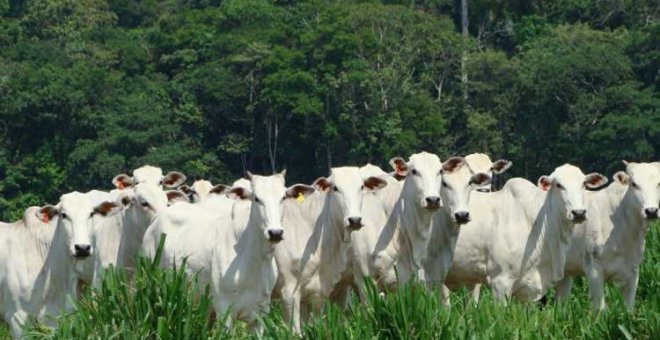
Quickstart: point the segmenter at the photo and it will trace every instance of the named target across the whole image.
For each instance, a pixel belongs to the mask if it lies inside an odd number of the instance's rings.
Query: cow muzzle
[[[74,256],[77,258],[85,258],[91,255],[92,249],[91,245],[87,244],[77,244],[75,245],[74,246]]]
[[[274,242],[278,242],[283,240],[283,230],[281,229],[268,229],[267,233],[268,235],[269,241]]]
[[[645,208],[644,211],[645,214],[647,219],[658,219],[659,217],[659,209],[654,207],[650,207],[652,208]]]
[[[354,217],[356,216],[347,218],[348,224],[348,228],[352,230],[357,230],[361,229],[363,225],[362,222],[362,218],[360,217]]]
[[[571,210],[572,220],[577,223],[579,223],[583,222],[587,219],[586,214],[586,209],[573,209],[575,210]]]
[[[471,221],[471,219],[470,215],[468,211],[459,211],[454,214],[455,221],[459,224],[465,224]]]
[[[439,196],[429,196],[425,197],[425,208],[430,210],[434,210],[439,209],[441,200]]]

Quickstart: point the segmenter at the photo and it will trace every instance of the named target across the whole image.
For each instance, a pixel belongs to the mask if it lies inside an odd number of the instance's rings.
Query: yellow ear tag
[[[305,199],[305,198],[302,192],[301,191],[296,199],[297,202],[299,203],[303,203]]]

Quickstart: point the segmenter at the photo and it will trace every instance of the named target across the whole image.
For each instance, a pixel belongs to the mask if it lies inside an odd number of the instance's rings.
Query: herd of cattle
[[[186,260],[188,273],[199,273],[199,284],[210,286],[216,313],[229,313],[228,322],[243,320],[258,332],[263,328],[258,317],[268,310],[271,299],[281,299],[285,317],[295,332],[300,332],[301,321],[320,311],[327,300],[345,305],[352,289],[365,299],[365,280],[371,279],[384,294],[415,277],[440,290],[447,305],[450,291],[466,285],[478,300],[480,286],[486,284],[498,299],[516,298],[525,301],[539,301],[550,287],[556,287],[559,300],[568,296],[573,276],[587,276],[593,308],[604,309],[603,285],[611,281],[621,286],[626,305],[632,309],[650,221],[658,218],[660,195],[660,163],[625,163],[627,169],[613,175],[613,184],[594,192],[609,181],[599,173],[584,174],[578,167],[566,164],[539,178],[536,186],[522,177],[508,180],[500,191],[491,191],[491,179],[511,167],[511,162],[502,159],[493,163],[487,155],[477,154],[440,161],[436,155],[424,152],[412,155],[407,161],[397,156],[390,161],[393,171],[389,173],[374,165],[332,168],[328,177],[319,177],[312,185],[298,184],[285,187],[285,171],[267,177],[250,174],[227,187],[201,180],[187,187],[183,173],[171,172],[164,176],[161,168],[146,166],[134,170],[132,176],[120,174],[111,181],[117,188],[109,192],[95,190],[85,193],[73,192],[62,195],[58,204],[27,208],[21,221],[0,224],[0,310],[15,337],[21,337],[23,325],[36,319],[55,327],[57,316],[71,309],[80,281],[97,286],[104,269],[113,266],[130,270],[136,266],[135,255],[154,256],[162,233],[166,234],[161,266],[168,267]]]

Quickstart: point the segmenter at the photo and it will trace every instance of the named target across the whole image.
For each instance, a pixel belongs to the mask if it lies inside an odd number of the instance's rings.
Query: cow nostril
[[[440,197],[436,196],[428,196],[430,197],[426,197],[425,199],[427,203],[427,204],[432,205],[438,205],[440,201]]]
[[[281,229],[269,229],[268,232],[269,239],[275,241],[281,241],[283,238],[283,230]]]
[[[657,218],[658,216],[658,212],[659,212],[658,208],[647,208],[645,209],[645,213],[648,219],[649,218]]]
[[[586,215],[586,209],[576,209],[571,211],[572,215],[576,218],[584,218]]]
[[[349,225],[354,226],[361,226],[361,217],[349,217],[348,219]]]
[[[82,245],[76,244],[75,246],[74,244],[75,254],[77,256],[82,256],[80,257],[89,256],[91,252],[91,245]]]
[[[470,218],[469,212],[465,211],[459,211],[461,212],[456,212],[454,215],[456,219],[457,222],[463,222],[461,223],[467,222],[471,219]]]

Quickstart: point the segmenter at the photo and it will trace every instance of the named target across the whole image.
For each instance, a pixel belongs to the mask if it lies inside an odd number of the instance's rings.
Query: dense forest
[[[226,184],[248,170],[265,173],[287,167],[290,181],[309,182],[333,166],[371,162],[385,167],[389,157],[427,150],[445,157],[479,151],[513,160],[512,174],[533,178],[565,162],[609,174],[621,168],[620,159],[653,160],[660,158],[660,44],[659,3],[655,0],[409,0],[403,1],[131,0],[0,0],[0,218],[5,221],[17,218],[26,206],[54,202],[64,191],[109,188],[112,176],[147,163],[186,173],[190,179],[207,178]]]

